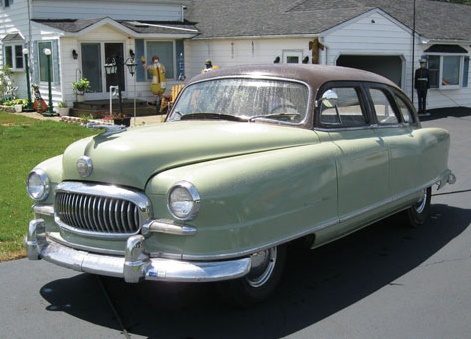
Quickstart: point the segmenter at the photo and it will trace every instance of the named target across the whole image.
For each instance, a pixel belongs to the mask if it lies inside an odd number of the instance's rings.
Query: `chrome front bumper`
[[[45,224],[43,219],[35,219],[30,222],[26,241],[27,255],[30,260],[42,259],[61,266],[82,272],[123,278],[127,283],[136,283],[142,280],[153,280],[183,282],[202,282],[226,280],[238,278],[247,274],[252,266],[250,258],[235,259],[228,261],[201,262],[183,261],[159,258],[151,258],[144,251],[142,246],[145,239],[143,235],[135,235],[128,238],[125,251],[125,257],[97,254],[75,249],[59,243],[48,237],[45,231]]]

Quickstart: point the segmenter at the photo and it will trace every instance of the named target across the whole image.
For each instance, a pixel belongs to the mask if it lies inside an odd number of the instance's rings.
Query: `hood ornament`
[[[106,136],[123,132],[127,130],[125,126],[123,125],[108,125],[93,123],[87,123],[83,125],[88,128],[95,129],[104,129],[105,131],[100,135],[105,136]]]

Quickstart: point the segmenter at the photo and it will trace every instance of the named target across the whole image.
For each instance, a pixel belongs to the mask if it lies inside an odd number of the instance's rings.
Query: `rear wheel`
[[[286,246],[282,245],[252,254],[252,264],[250,272],[244,277],[234,280],[223,282],[219,284],[219,291],[222,297],[225,301],[233,306],[245,308],[260,302],[266,299],[273,294],[281,279],[286,261]]]
[[[417,227],[425,223],[430,213],[431,193],[431,186],[422,191],[421,195],[417,202],[404,212],[407,218],[408,224],[412,227]]]

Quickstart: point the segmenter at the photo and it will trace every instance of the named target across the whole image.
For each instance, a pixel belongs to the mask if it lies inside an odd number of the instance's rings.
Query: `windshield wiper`
[[[292,121],[300,116],[300,114],[298,113],[274,113],[270,114],[264,115],[251,116],[249,120],[250,122],[258,120],[275,120],[288,121]]]
[[[219,113],[192,113],[181,116],[180,120],[224,120],[235,121],[244,122],[248,121],[247,118],[231,115]]]

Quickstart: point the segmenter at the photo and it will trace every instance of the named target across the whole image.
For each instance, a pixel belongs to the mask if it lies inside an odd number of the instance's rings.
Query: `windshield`
[[[249,79],[229,78],[206,81],[187,86],[183,91],[172,111],[167,121],[194,119],[225,119],[241,121],[273,120],[291,123],[300,123],[305,119],[308,105],[308,87],[301,83],[282,80],[262,79]]]

